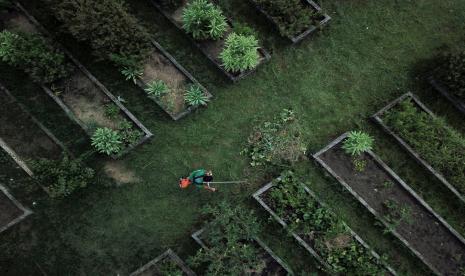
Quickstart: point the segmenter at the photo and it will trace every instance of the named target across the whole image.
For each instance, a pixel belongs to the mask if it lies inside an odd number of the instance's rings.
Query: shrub
[[[187,261],[193,266],[198,267],[202,265],[207,265],[206,271],[206,275],[243,275],[245,270],[263,271],[263,261],[258,258],[260,252],[252,243],[253,238],[259,233],[260,226],[253,211],[251,211],[237,205],[233,206],[225,202],[221,202],[217,207],[206,206],[208,207],[202,212],[211,219],[207,226],[203,236],[205,242],[208,247],[208,250],[201,249],[191,258]]]
[[[233,72],[236,72],[248,70],[255,68],[259,64],[258,41],[254,36],[241,35],[235,33],[231,33],[226,40],[225,47],[221,53],[220,57],[226,70]]]
[[[127,7],[122,0],[102,0],[98,1],[78,0],[47,0],[51,5],[54,13],[58,20],[62,22],[65,28],[78,40],[89,42],[96,56],[109,59],[114,54],[133,60],[138,65],[146,58],[151,48],[149,35],[145,28],[141,27],[136,18],[127,11]]]
[[[443,81],[444,81],[451,91],[450,92],[454,94],[463,100],[465,100],[465,51],[458,53],[452,53],[447,55],[445,64],[442,67],[441,73]]]
[[[387,113],[385,120],[387,124],[416,151],[420,154],[420,156],[428,162],[450,180],[452,185],[454,185],[460,193],[465,193],[465,137],[451,127],[441,118],[435,118],[419,109],[409,99],[401,103],[398,108]]]
[[[109,128],[103,127],[105,128],[97,128],[91,139],[92,141],[92,145],[96,148],[98,152],[108,154],[106,155],[116,154],[120,152],[122,148],[122,138],[119,132],[113,130]]]
[[[351,236],[350,231],[338,217],[328,208],[322,205],[305,191],[303,184],[292,172],[284,172],[280,180],[275,181],[275,185],[270,191],[267,201],[280,217],[284,218],[291,229],[298,233],[302,233],[302,238],[311,240],[316,250],[331,267],[331,274],[337,273],[343,275],[384,275],[385,271],[377,259],[373,257],[370,253],[364,246]]]
[[[0,56],[1,60],[12,66],[18,67],[28,73],[34,81],[41,83],[50,83],[56,81],[69,75],[70,71],[70,66],[66,63],[64,54],[61,51],[50,46],[45,39],[35,34],[15,33],[5,30],[0,33]]]
[[[281,35],[291,38],[296,36],[302,33],[312,25],[317,25],[321,14],[315,12],[313,9],[306,5],[304,5],[302,0],[252,0],[258,5],[267,13],[272,17],[277,24]]]
[[[66,155],[60,160],[55,160],[41,159],[32,163],[32,167],[34,172],[34,179],[38,181],[42,185],[47,188],[49,193],[52,198],[62,198],[69,195],[79,188],[83,188],[87,186],[94,176],[94,170],[85,166],[80,159],[71,159]]]
[[[148,95],[158,98],[167,93],[168,91],[168,87],[164,81],[160,80],[155,80],[148,84],[147,88],[145,88],[145,92],[146,91]]]
[[[293,111],[288,109],[284,109],[279,116],[276,116],[273,121],[264,123],[254,129],[248,139],[246,148],[241,153],[246,155],[251,159],[250,164],[252,166],[263,166],[265,165],[280,166],[292,164],[302,158],[305,154],[306,150],[301,138],[300,127]]]
[[[207,104],[209,100],[207,96],[201,88],[197,85],[191,85],[185,94],[185,100],[187,104],[192,106],[207,105]]]
[[[212,39],[216,40],[224,36],[228,26],[225,16],[224,16],[220,8],[211,3],[207,0],[194,0],[193,2],[189,3],[183,11],[182,19],[183,21],[183,28],[192,35],[194,39]]]
[[[140,139],[143,134],[140,130],[134,128],[134,125],[129,121],[125,119],[121,120],[118,126],[118,132],[121,137],[121,138],[125,145],[131,145],[135,143]]]
[[[372,149],[373,145],[373,139],[369,134],[359,131],[351,131],[348,136],[346,140],[344,140],[342,148],[349,154],[353,156],[359,156],[363,153],[368,151]]]

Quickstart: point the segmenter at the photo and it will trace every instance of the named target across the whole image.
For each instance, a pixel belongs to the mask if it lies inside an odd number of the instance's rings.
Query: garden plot
[[[347,132],[332,142],[318,153],[314,154],[314,158],[375,216],[382,222],[387,229],[394,235],[435,273],[439,275],[461,275],[465,260],[465,240],[438,215],[406,184],[385,164],[370,150],[363,153],[358,157],[366,163],[364,170],[355,170],[353,158],[343,150],[341,145],[347,137]]]
[[[54,160],[60,159],[62,153],[65,149],[61,142],[46,128],[31,115],[12,95],[4,86],[0,84],[0,145],[15,161],[27,174],[32,175],[33,173],[27,164],[27,162],[43,158]]]
[[[4,231],[23,220],[28,216],[32,214],[32,211],[22,206],[8,191],[4,186],[0,184],[0,233]]]
[[[319,261],[325,271],[333,273],[360,275],[397,275],[395,271],[381,260],[379,255],[374,251],[344,222],[338,219],[334,213],[318,199],[314,193],[305,185],[294,178],[292,173],[288,172],[274,182],[269,183],[257,191],[253,196],[262,207],[280,224],[289,231],[296,240],[314,257]]]
[[[465,154],[465,138],[460,134],[450,127],[443,121],[439,119],[411,93],[408,93],[395,100],[375,114],[373,118],[386,132],[396,139],[401,146],[419,163],[434,175],[445,186],[465,204]],[[423,133],[423,130],[428,131],[428,133]]]
[[[192,276],[197,275],[170,249],[164,252],[164,253],[140,268],[136,271],[130,274],[130,276],[154,276],[177,275],[183,275]]]
[[[136,84],[147,92],[149,98],[154,101],[174,120],[178,120],[187,115],[200,106],[189,104],[186,100],[186,93],[191,89],[198,89],[204,93],[207,102],[211,99],[212,95],[183,67],[163,48],[156,41],[151,42],[154,48],[149,55],[143,67],[142,75],[139,77]],[[162,81],[166,86],[165,90],[162,95],[152,95],[150,91],[151,84],[157,81]]]
[[[232,71],[225,68],[224,63],[220,57],[222,52],[225,47],[228,36],[233,33],[233,24],[227,17],[225,20],[226,25],[225,30],[221,37],[215,39],[211,38],[196,39],[190,34],[186,32],[187,35],[194,45],[217,67],[232,81],[237,81],[253,73],[257,67],[259,65],[270,59],[271,57],[267,51],[261,47],[256,50],[258,55],[258,64],[252,68],[245,70]],[[151,0],[152,4],[169,20],[180,30],[184,32],[182,15],[188,4],[188,0],[182,1],[181,5],[173,9],[163,7],[158,0]]]
[[[256,256],[258,259],[263,261],[263,271],[258,272],[248,274],[257,275],[292,275],[293,273],[289,266],[277,256],[275,254],[262,240],[257,237],[255,237],[253,242],[253,246],[260,251],[260,254]],[[208,247],[203,240],[202,236],[208,231],[204,228],[192,234],[192,237],[203,249],[208,250]]]
[[[279,30],[280,34],[290,40],[295,44],[301,41],[323,27],[328,24],[331,19],[331,17],[323,12],[320,6],[318,6],[313,0],[292,0],[296,3],[292,10],[285,1],[281,1],[281,3],[285,4],[287,10],[283,11],[279,1],[267,0],[250,0],[257,10],[266,16],[267,19],[273,24],[275,28]],[[300,24],[296,24],[297,20]]]
[[[29,35],[34,35],[40,38],[45,38],[48,43],[53,46],[60,55],[64,55],[64,62],[63,66],[66,70],[62,77],[56,78],[49,82],[41,81],[41,86],[49,96],[53,98],[72,120],[81,126],[89,136],[92,136],[96,130],[103,129],[108,129],[117,133],[122,144],[119,149],[111,152],[113,158],[119,157],[130,151],[133,148],[149,139],[153,134],[139,122],[122,104],[118,99],[114,96],[93,76],[65,49],[50,40],[51,36],[46,31],[22,6],[18,4],[17,8],[1,15],[1,21],[7,30],[13,33],[25,33]]]

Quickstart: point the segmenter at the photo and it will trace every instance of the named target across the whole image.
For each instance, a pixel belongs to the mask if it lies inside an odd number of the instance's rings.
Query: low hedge
[[[308,6],[304,4],[302,0],[252,0],[276,21],[281,34],[282,35],[291,38],[303,32],[311,26],[317,24],[319,21],[320,14],[316,12]]]
[[[447,178],[451,180],[451,184],[455,186],[458,191],[465,194],[465,137],[452,128],[441,118],[436,118],[418,109],[410,100],[406,100],[401,103],[398,108],[388,112],[385,118],[387,124],[403,139],[409,144],[428,162],[439,171]]]
[[[65,28],[78,40],[90,43],[95,55],[101,57],[109,59],[113,56],[117,56],[136,61],[139,65],[147,56],[151,48],[150,41],[150,37],[146,29],[141,26],[136,18],[128,12],[127,8],[124,2],[120,0],[101,0],[97,1],[79,0],[47,0],[51,6],[54,14],[58,20],[62,22]]]

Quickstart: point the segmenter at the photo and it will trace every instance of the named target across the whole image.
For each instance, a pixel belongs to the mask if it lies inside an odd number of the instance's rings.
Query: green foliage
[[[115,119],[119,117],[120,113],[120,108],[116,104],[112,103],[105,105],[105,116],[106,116],[111,119]]]
[[[399,204],[397,201],[390,199],[383,202],[383,205],[386,210],[387,215],[384,215],[384,219],[389,223],[389,227],[388,231],[391,231],[397,228],[398,225],[402,222],[408,222],[411,216],[411,210],[408,206]]]
[[[133,57],[129,57],[124,55],[114,54],[110,54],[110,60],[114,62],[120,69],[121,74],[125,77],[126,80],[131,80],[135,84],[137,83],[137,79],[141,77],[143,74],[143,70],[140,63]]]
[[[175,262],[168,258],[166,258],[160,263],[158,263],[156,269],[158,273],[158,274],[155,275],[172,276],[183,276],[184,274],[181,268]]]
[[[450,92],[454,94],[463,100],[465,100],[465,51],[457,53],[451,53],[446,56],[446,63],[442,66],[440,74],[443,81],[446,83],[450,90]]]
[[[416,151],[420,154],[421,157],[429,163],[437,170],[443,174],[459,192],[465,193],[465,138],[459,132],[452,128],[441,118],[435,118],[417,108],[409,99],[400,103],[398,108],[391,111],[386,115],[385,120],[388,125]]]
[[[351,155],[354,156],[359,156],[363,153],[368,151],[372,149],[374,140],[373,139],[369,134],[359,131],[351,131],[348,135],[346,139],[344,140],[342,148],[346,151],[346,153]]]
[[[69,75],[70,71],[69,64],[66,63],[64,54],[59,50],[51,47],[45,39],[35,34],[18,33],[14,33],[4,29],[0,34],[0,57],[2,61],[12,66],[18,67],[28,73],[34,81],[41,83],[50,83]]]
[[[313,25],[317,25],[321,17],[322,16],[307,5],[304,5],[302,0],[252,0],[272,17],[277,24],[281,35],[291,38],[300,34]]]
[[[254,36],[235,34],[237,33],[231,33],[226,40],[225,47],[221,53],[220,57],[226,70],[232,72],[236,72],[248,70],[255,68],[259,64],[258,41]]]
[[[164,81],[160,80],[155,80],[153,81],[147,85],[147,89],[146,87],[145,90],[149,96],[152,96],[158,98],[162,96],[168,92],[168,87]]]
[[[54,160],[42,159],[32,162],[32,168],[34,172],[34,179],[36,180],[47,189],[52,198],[63,198],[69,195],[78,189],[86,187],[93,178],[94,172],[91,168],[85,167],[81,159],[72,159],[66,155],[60,160]]]
[[[359,158],[354,158],[353,161],[354,167],[357,172],[363,172],[365,169],[367,164],[366,160]]]
[[[286,221],[291,229],[314,241],[316,251],[320,254],[331,267],[332,273],[339,273],[343,275],[384,275],[385,271],[377,259],[373,257],[367,249],[353,237],[343,222],[329,209],[319,203],[316,199],[306,192],[302,182],[291,172],[286,172],[282,174],[281,179],[274,182],[275,186],[268,193],[266,201],[278,215]]]
[[[182,18],[183,22],[183,28],[189,33],[191,33],[194,39],[211,39],[216,40],[222,38],[226,31],[228,26],[226,19],[220,8],[207,0],[194,0],[187,5],[183,12]]]
[[[91,139],[92,141],[92,145],[96,148],[98,152],[107,154],[108,155],[115,154],[119,153],[122,149],[122,142],[123,144],[122,138],[119,132],[106,127],[102,128],[97,128]]]
[[[243,275],[245,270],[262,271],[264,267],[263,261],[258,257],[260,252],[252,243],[254,237],[258,234],[260,227],[254,212],[240,206],[230,204],[223,201],[216,207],[208,206],[203,211],[211,220],[202,236],[203,240],[209,249],[201,249],[191,258],[187,261],[194,267],[198,267],[207,264],[206,275]]]
[[[134,128],[133,124],[129,121],[125,119],[124,119],[119,123],[118,127],[118,131],[121,138],[125,145],[131,145],[137,142],[143,135],[143,133],[139,130]]]
[[[193,106],[206,105],[209,101],[208,97],[207,96],[201,88],[197,85],[191,85],[188,89],[185,94],[185,101],[188,105]]]
[[[148,56],[151,48],[149,35],[145,28],[141,27],[137,19],[129,13],[126,6],[122,0],[102,0],[98,1],[78,0],[46,0],[50,5],[57,19],[62,22],[64,26],[77,40],[89,42],[94,51],[94,54],[99,57],[110,59],[111,55],[116,55],[123,56],[132,60],[139,64]]]
[[[266,165],[281,166],[291,164],[301,159],[305,154],[306,149],[301,138],[300,127],[293,111],[289,109],[284,109],[272,122],[266,122],[259,126],[255,127],[248,139],[246,146],[241,153],[246,155],[251,159],[250,166],[262,166]]]

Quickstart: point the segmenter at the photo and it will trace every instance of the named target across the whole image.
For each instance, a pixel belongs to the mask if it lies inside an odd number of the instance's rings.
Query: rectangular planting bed
[[[352,157],[343,150],[341,145],[347,137],[348,133],[345,133],[313,156],[319,164],[325,168],[330,174],[362,204],[395,236],[432,270],[436,275],[462,275],[462,270],[465,263],[465,240],[441,217],[433,211],[431,207],[427,204],[382,161],[371,151],[362,154],[359,158],[367,163],[363,171],[354,169],[354,163]]]
[[[187,0],[184,0],[182,5],[175,10],[164,9],[158,0],[150,0],[153,5],[170,21],[181,31],[185,33],[195,46],[229,79],[234,82],[244,78],[252,73],[263,63],[267,61],[271,58],[270,54],[262,47],[258,48],[259,60],[259,65],[253,69],[240,72],[230,72],[225,69],[220,58],[220,54],[224,47],[226,38],[233,32],[233,26],[230,20],[227,19],[228,28],[223,38],[216,40],[196,40],[183,29],[182,13],[188,2]]]
[[[415,146],[411,145],[411,143],[405,140],[403,136],[390,126],[384,118],[390,112],[395,112],[404,101],[411,102],[415,107],[419,111],[429,115],[433,120],[436,116],[411,93],[407,93],[395,100],[372,116],[373,120],[377,123],[405,149],[415,160],[429,171],[448,189],[463,203],[465,204],[465,197],[459,186],[465,187],[465,184],[458,181],[453,182],[448,180],[449,176],[454,174],[454,172],[449,170],[452,168],[444,167],[441,169],[431,165],[427,158],[423,157],[421,153],[416,150]],[[441,141],[431,141],[439,147],[442,145]],[[465,165],[462,163],[462,174],[465,170]],[[422,137],[422,139],[433,139],[430,137]],[[444,153],[437,151],[438,155],[444,155]],[[461,169],[460,168],[455,170],[457,171]],[[457,153],[462,155],[463,153]]]
[[[122,156],[137,146],[148,140],[153,134],[112,94],[81,64],[64,48],[53,41],[51,35],[18,3],[15,10],[11,10],[4,14],[0,17],[1,21],[7,30],[28,33],[38,34],[46,39],[55,49],[59,49],[65,56],[67,65],[70,67],[70,73],[68,77],[58,80],[53,83],[41,84],[44,91],[65,111],[69,118],[81,126],[90,138],[97,128],[109,128],[120,133],[123,138],[123,149],[117,154],[112,155],[112,158],[117,158]]]
[[[28,175],[32,176],[33,172],[29,167],[27,163],[34,160],[44,158],[54,160],[60,159],[63,151],[66,151],[62,143],[44,126],[33,116],[27,110],[23,105],[19,103],[9,91],[0,83],[0,145]]]
[[[185,100],[185,93],[190,86],[197,86],[203,91],[207,99],[211,99],[212,95],[183,67],[163,48],[157,42],[152,40],[151,43],[154,48],[151,52],[148,59],[144,64],[142,76],[138,78],[137,85],[146,93],[149,99],[155,102],[174,120],[178,120],[186,116],[199,107],[188,105]],[[168,89],[167,93],[160,97],[155,97],[147,94],[145,91],[150,83],[157,80],[161,80],[167,85]]]
[[[448,100],[461,112],[465,115],[465,101],[461,99],[455,95],[450,91],[449,90],[446,84],[444,84],[433,76],[431,76],[430,78],[429,76],[429,81],[432,86],[436,90],[441,94]]]
[[[301,191],[304,195],[303,204],[309,204],[316,203],[316,211],[308,211],[314,214],[318,213],[322,216],[319,218],[321,225],[317,225],[311,222],[307,222],[306,214],[301,217],[291,206],[284,206],[285,212],[282,216],[278,214],[277,205],[278,203],[273,200],[272,194],[283,179],[289,179],[284,175],[273,182],[269,183],[253,194],[253,198],[280,224],[321,264],[323,270],[331,274],[343,274],[348,273],[356,275],[369,273],[370,269],[360,268],[361,264],[356,264],[357,268],[351,267],[342,260],[336,261],[334,266],[327,262],[328,259],[338,259],[330,253],[339,252],[345,252],[341,255],[354,253],[348,248],[359,248],[355,251],[362,253],[353,259],[362,259],[369,263],[368,267],[373,268],[385,275],[397,275],[395,271],[381,259],[379,255],[359,236],[344,222],[338,219],[334,213],[322,202],[315,195],[305,184],[299,183],[297,189]],[[328,227],[324,221],[325,214],[334,219],[334,224]],[[301,222],[300,227],[292,224],[296,221]],[[294,193],[289,189],[285,189],[288,195]],[[312,226],[305,230],[305,224]],[[335,225],[341,226],[339,231],[333,230],[339,228]],[[292,199],[294,203],[299,199]],[[339,267],[337,270],[337,266],[342,266],[344,270]],[[358,269],[358,271],[351,271]]]
[[[293,272],[285,262],[277,256],[275,254],[262,240],[255,236],[253,243],[255,247],[260,249],[261,254],[256,257],[262,259],[265,264],[264,269],[260,274],[256,273],[252,274],[253,275],[293,275]],[[203,249],[208,250],[208,247],[203,240],[202,236],[205,232],[205,228],[203,228],[192,234],[192,237]]]
[[[317,30],[321,29],[328,24],[331,19],[331,17],[322,11],[321,7],[312,0],[302,0],[302,5],[306,8],[312,10],[317,16],[317,23],[309,22],[309,27],[305,30],[300,33],[293,36],[284,36],[293,42],[293,44],[296,44],[317,31]],[[275,28],[279,30],[279,23],[273,16],[273,15],[268,12],[266,8],[261,5],[254,0],[249,0],[255,8],[267,18],[272,24]]]
[[[155,276],[176,275],[180,275],[193,276],[197,275],[178,257],[171,249],[169,249],[156,258],[140,268],[134,272],[129,275],[132,276]]]
[[[4,186],[0,184],[0,233],[1,233],[23,220],[28,216],[33,212],[26,208],[13,197]]]

